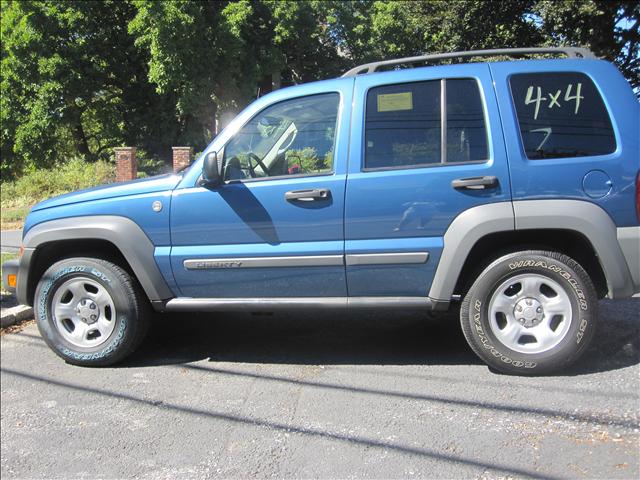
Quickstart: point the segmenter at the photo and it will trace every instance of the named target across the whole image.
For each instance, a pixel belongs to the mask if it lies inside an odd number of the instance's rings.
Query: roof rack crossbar
[[[531,54],[563,54],[570,58],[597,58],[590,50],[580,47],[536,47],[534,48],[513,48],[499,49],[477,50],[447,53],[433,54],[395,59],[369,63],[358,66],[344,73],[341,77],[347,77],[376,72],[380,67],[425,62],[455,58],[506,55],[513,56]]]

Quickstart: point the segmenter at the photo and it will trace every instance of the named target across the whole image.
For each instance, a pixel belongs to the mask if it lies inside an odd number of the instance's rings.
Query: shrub
[[[170,173],[172,170],[171,165],[169,165],[163,160],[156,157],[149,157],[145,151],[139,150],[137,154],[137,159],[138,167],[137,178],[144,178],[165,173]]]
[[[55,168],[35,170],[26,174],[15,181],[9,182],[2,182],[0,201],[2,209],[30,206],[44,199],[76,190],[112,182],[115,178],[115,165],[106,161],[98,161],[94,163],[87,162],[81,159],[75,158]]]
[[[301,173],[318,173],[331,170],[333,158],[332,151],[327,152],[324,158],[319,158],[315,148],[307,147],[301,150],[291,149],[286,152],[285,157],[289,168],[296,165],[300,168]]]

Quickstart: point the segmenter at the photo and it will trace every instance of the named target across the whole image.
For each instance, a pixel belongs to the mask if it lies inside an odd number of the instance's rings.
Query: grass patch
[[[3,219],[3,222],[16,222],[21,220],[25,217],[29,210],[29,207],[25,206],[26,207],[19,207],[9,208],[3,209],[2,215]]]
[[[18,255],[14,253],[0,253],[0,279],[2,275],[2,264],[7,261],[18,257]],[[2,280],[0,280],[0,291],[4,292],[6,291],[5,286]]]
[[[48,198],[77,190],[113,182],[115,178],[115,167],[111,162],[99,161],[94,163],[86,162],[80,159],[73,159],[53,169],[43,169],[30,172],[15,181],[3,182],[0,189],[0,208],[2,212],[0,219],[0,229],[12,229],[21,228],[30,208],[38,202]]]

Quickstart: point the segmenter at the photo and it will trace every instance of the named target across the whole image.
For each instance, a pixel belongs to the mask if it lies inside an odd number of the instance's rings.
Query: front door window
[[[230,141],[225,148],[225,180],[241,180],[254,178],[277,177],[295,175],[311,175],[331,172],[333,168],[333,156],[339,101],[339,96],[336,92],[294,99],[278,103],[265,109],[248,122]]]

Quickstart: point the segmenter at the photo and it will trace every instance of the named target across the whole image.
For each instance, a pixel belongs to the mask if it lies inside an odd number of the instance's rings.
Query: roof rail
[[[369,63],[358,66],[344,73],[341,77],[347,77],[376,72],[380,67],[387,66],[425,62],[441,60],[453,58],[475,57],[505,55],[514,56],[532,54],[563,54],[570,58],[597,58],[590,50],[580,47],[535,47],[533,48],[513,48],[499,49],[477,50],[447,53],[433,54],[395,59]]]

